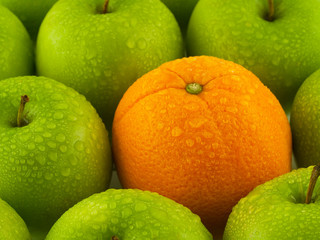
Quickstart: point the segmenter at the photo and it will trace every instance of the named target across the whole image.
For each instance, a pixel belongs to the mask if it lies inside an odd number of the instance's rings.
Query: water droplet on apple
[[[63,110],[68,109],[68,105],[65,103],[58,103],[56,104],[52,107],[56,110]]]
[[[109,69],[105,69],[104,72],[104,76],[106,77],[110,77],[112,75],[112,71]]]
[[[97,77],[101,76],[101,71],[99,69],[95,68],[93,70],[95,77]]]
[[[64,116],[62,112],[55,112],[53,116],[54,119],[59,120],[63,119]]]
[[[29,142],[27,146],[28,150],[34,150],[35,148],[35,144],[33,142]]]
[[[70,160],[71,165],[75,166],[76,164],[77,166],[78,161],[79,160],[75,157],[71,157]]]
[[[81,116],[82,114],[83,116],[83,110],[79,108],[76,108],[75,111],[77,114]]]
[[[109,208],[112,209],[116,209],[117,205],[116,202],[110,202],[109,204]]]
[[[41,136],[37,135],[36,135],[34,139],[36,143],[42,143],[43,142],[43,138]]]
[[[135,222],[135,227],[137,228],[141,228],[145,226],[145,223],[143,221],[137,220]]]
[[[50,151],[48,154],[48,158],[53,161],[57,161],[58,156],[57,153],[58,152],[54,152]]]
[[[147,205],[146,204],[142,202],[139,202],[135,204],[135,209],[134,207],[135,211],[139,212],[144,211],[147,209]]]
[[[37,155],[35,158],[37,162],[41,165],[44,165],[46,163],[46,159],[45,156],[41,155]]]
[[[83,142],[79,140],[80,141],[77,141],[74,145],[75,149],[78,151],[83,151],[84,150],[84,146]]]
[[[56,143],[52,141],[48,141],[47,143],[47,147],[48,146],[53,149],[56,148]]]
[[[131,49],[135,47],[135,41],[132,39],[128,39],[126,43],[127,47]]]
[[[62,153],[65,153],[67,150],[67,146],[65,145],[60,145],[60,147],[59,148]]]
[[[34,165],[34,161],[35,163],[34,159],[30,158],[28,159],[27,160],[27,164],[30,165]]]
[[[50,96],[52,100],[59,101],[63,100],[63,96],[59,93],[54,93]]]
[[[145,39],[139,39],[138,42],[138,48],[141,49],[145,49],[147,45],[147,43]]]
[[[38,143],[37,147],[39,151],[44,152],[46,149],[44,145],[39,145]]]
[[[133,212],[132,212],[131,208],[126,208],[122,210],[121,213],[122,217],[125,218],[130,217],[131,216]]]
[[[49,122],[47,125],[48,130],[49,129],[53,129],[56,128],[56,124],[52,122]]]
[[[56,140],[61,143],[65,141],[66,139],[65,135],[61,133],[59,133],[58,135],[57,133]]]
[[[65,168],[61,170],[61,175],[65,177],[69,176],[71,172],[71,169],[69,168]]]
[[[78,118],[75,116],[71,114],[69,114],[67,118],[69,121],[74,121],[72,122],[77,121]]]
[[[86,58],[89,60],[94,58],[97,54],[95,50],[91,49],[88,49],[86,54]]]
[[[47,180],[51,180],[53,178],[53,174],[51,173],[45,173],[44,178]]]
[[[278,66],[280,63],[280,57],[278,57],[274,56],[272,59],[272,63],[274,66]]]
[[[10,147],[12,150],[16,149],[18,147],[14,144],[11,144]]]

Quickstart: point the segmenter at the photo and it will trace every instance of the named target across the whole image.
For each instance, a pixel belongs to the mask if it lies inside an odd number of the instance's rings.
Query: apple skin
[[[241,199],[237,205],[233,209],[229,217],[223,238],[225,240],[247,240],[251,239],[268,240],[272,239],[291,240],[306,239],[311,240],[315,240],[319,239],[320,233],[320,215],[318,214],[320,210],[320,196],[319,181],[314,190],[312,203],[308,204],[304,203],[308,187],[313,166],[310,167],[298,169],[269,181],[257,187],[245,197]]]
[[[102,11],[105,0],[63,0],[56,3],[46,16],[40,28],[37,42],[36,55],[36,64],[38,75],[50,77],[73,88],[85,96],[97,110],[106,125],[107,129],[111,131],[113,118],[116,107],[123,94],[132,83],[143,74],[170,60],[182,57],[184,53],[184,46],[180,28],[173,15],[164,4],[157,0],[141,0],[137,1],[127,0],[109,0],[108,11],[105,15]]]
[[[190,17],[195,6],[199,0],[161,0],[170,10],[174,15],[182,31],[183,35],[185,35]]]
[[[37,36],[38,30],[40,26],[42,21],[46,14],[52,6],[58,0],[22,0],[24,1],[16,0],[0,0],[0,4],[6,7],[12,11],[22,22],[26,28],[30,35],[35,42]]]
[[[252,71],[277,97],[285,110],[289,111],[295,94],[302,83],[308,76],[320,67],[320,13],[320,2],[316,0],[305,1],[293,0],[274,1],[275,10],[274,21],[264,20],[269,11],[268,0],[259,1],[245,0],[240,1],[228,0],[224,1],[216,0],[203,0],[196,5],[189,22],[187,37],[187,55],[210,55],[233,61]]]
[[[212,236],[202,223],[198,215],[193,214],[188,208],[156,193],[134,189],[110,189],[104,192],[95,194],[77,204],[64,213],[58,221],[53,225],[45,240],[84,240],[113,239],[114,236],[121,240],[146,239],[187,240],[212,240]]]
[[[320,69],[319,69],[308,77],[303,83],[300,87],[295,97],[293,102],[292,109],[290,117],[290,123],[292,131],[293,147],[294,154],[296,162],[298,167],[305,167],[319,163],[320,149],[320,131],[319,133],[320,125]]]
[[[31,236],[25,223],[23,220],[11,206],[1,199],[0,200],[0,210],[1,214],[0,223],[0,239],[7,240],[31,240]]]
[[[7,78],[12,77],[23,75],[30,75],[34,73],[34,56],[33,52],[34,50],[32,41],[28,33],[23,25],[20,21],[11,11],[4,7],[0,5],[0,80]]]
[[[0,197],[13,207],[24,220],[30,229],[48,231],[52,224],[69,208],[79,201],[97,192],[105,191],[110,181],[112,167],[111,152],[108,138],[108,134],[102,121],[93,107],[85,98],[74,90],[58,82],[48,78],[32,76],[26,76],[7,79],[0,81],[0,104],[2,113],[0,117]],[[16,122],[21,96],[27,94],[30,100],[26,105],[24,112],[25,117],[29,122],[26,126],[18,127]]]

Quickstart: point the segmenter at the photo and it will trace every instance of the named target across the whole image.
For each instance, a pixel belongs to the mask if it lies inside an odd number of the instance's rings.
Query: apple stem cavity
[[[112,239],[110,240],[121,240],[116,236],[112,236]]]
[[[274,19],[274,1],[272,0],[268,0],[269,10],[267,18],[268,21],[273,21]]]
[[[24,126],[25,125],[23,119],[23,114],[25,106],[26,103],[29,102],[29,97],[26,95],[22,95],[24,96],[21,96],[20,106],[18,111],[17,122],[17,126],[20,127]]]
[[[314,167],[312,171],[308,188],[305,203],[307,204],[311,203],[312,196],[317,180],[320,175],[320,163],[315,166]]]
[[[102,13],[104,14],[108,13],[108,8],[109,0],[106,0],[104,4]]]

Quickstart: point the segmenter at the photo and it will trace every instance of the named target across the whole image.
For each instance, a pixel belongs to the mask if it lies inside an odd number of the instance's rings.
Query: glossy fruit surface
[[[320,28],[320,2],[316,0],[305,1],[293,0],[274,1],[274,14],[271,21],[267,19],[269,8],[267,0],[254,1],[250,0],[242,0],[238,1],[230,0],[225,1],[215,0],[202,0],[195,8],[189,23],[187,42],[189,55],[210,55],[233,61],[252,71],[275,95],[285,109],[289,111],[294,97],[299,87],[308,76],[320,67]]]
[[[23,75],[30,75],[34,73],[33,44],[25,28],[18,18],[10,11],[4,7],[0,5],[0,80],[7,78],[12,77]]]
[[[66,212],[55,224],[48,234],[46,240],[82,240],[114,239],[127,240],[142,239],[193,240],[211,240],[212,236],[202,224],[199,217],[183,206],[158,194],[135,189],[117,189],[110,189],[105,192],[93,195],[77,204]]]
[[[128,87],[141,75],[167,61],[181,57],[184,53],[182,36],[178,25],[172,13],[158,0],[141,0],[137,1],[127,0],[110,0],[105,14],[104,11],[105,0],[64,0],[58,2],[50,11],[44,20],[40,30],[37,42],[37,69],[39,75],[48,76],[73,88],[84,95],[94,106],[106,125],[107,129],[111,130],[113,117],[117,104]]]
[[[31,240],[31,237],[26,225],[22,218],[18,215],[16,211],[4,201],[0,199],[0,211],[1,215],[0,220],[0,239],[7,240]]]
[[[137,80],[124,95],[117,108],[113,126],[113,154],[121,184],[126,188],[136,188],[157,192],[182,204],[200,216],[207,228],[214,233],[222,229],[233,206],[257,185],[289,171],[291,167],[291,133],[288,120],[277,99],[260,81],[255,75],[235,63],[212,57],[203,56],[180,59],[166,63]]]
[[[272,239],[291,240],[305,239],[312,240],[319,239],[320,231],[320,217],[318,213],[320,208],[319,194],[320,194],[318,182],[313,193],[312,203],[308,204],[304,203],[309,183],[312,167],[295,170],[272,180],[256,188],[240,201],[234,208],[228,220],[223,240],[248,240],[253,239],[268,240]]]
[[[11,205],[25,221],[28,226],[39,229],[45,229],[52,225],[62,213],[79,201],[94,193],[105,190],[108,186],[111,174],[111,154],[107,132],[101,120],[92,105],[81,95],[69,87],[48,78],[31,76],[12,78],[0,81],[0,104],[2,113],[0,117],[0,197]],[[20,127],[17,126],[17,118],[20,100],[22,95],[27,95],[29,99],[23,113],[24,124]]]
[[[320,86],[320,70],[318,70],[305,80],[299,89],[294,99],[290,119],[292,129],[294,152],[298,167],[305,167],[317,164],[320,158]]]
[[[11,11],[20,19],[26,28],[30,35],[33,40],[36,40],[37,34],[42,21],[46,14],[52,6],[58,0],[22,0],[24,1],[16,0],[0,0],[0,5],[7,7]]]

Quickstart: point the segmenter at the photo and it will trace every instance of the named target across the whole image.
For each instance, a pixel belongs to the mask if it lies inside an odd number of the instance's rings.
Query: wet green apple
[[[69,208],[79,201],[95,193],[106,190],[110,180],[112,165],[108,134],[102,121],[93,107],[85,98],[74,90],[58,82],[44,77],[27,76],[7,79],[0,81],[0,105],[1,109],[0,124],[0,197],[13,207],[26,223],[30,231],[47,231],[56,220]]]
[[[48,11],[57,0],[22,0],[24,1],[16,0],[0,0],[0,4],[6,7],[12,11],[22,22],[26,28],[30,35],[35,42],[37,36],[38,30],[41,24],[43,19]]]
[[[294,99],[291,112],[290,121],[292,132],[293,144],[293,148],[294,154],[298,167],[305,167],[319,163],[320,155],[320,83],[320,70],[317,70],[305,80],[299,89]]]
[[[127,0],[63,0],[57,2],[48,13],[41,25],[37,41],[36,56],[36,65],[38,74],[52,78],[72,87],[86,97],[96,109],[106,125],[107,129],[111,130],[112,122],[116,107],[123,94],[132,83],[143,74],[157,67],[162,63],[184,56],[184,47],[180,28],[173,15],[164,4],[157,0],[141,0],[137,1]]]
[[[11,11],[4,7],[0,5],[0,80],[7,78],[12,77],[23,75],[30,75],[34,73],[34,63],[33,44],[28,33],[25,28],[21,22]]]
[[[212,236],[201,222],[199,216],[194,214],[188,209],[182,205],[175,202],[156,193],[134,189],[110,189],[102,193],[95,194],[77,204],[64,213],[60,219],[53,226],[45,240],[96,240],[100,239],[119,240],[145,239],[188,240],[212,240]]]
[[[297,0],[284,0],[280,1],[266,0],[253,1],[249,0],[241,0],[237,1],[231,0],[222,1],[218,0],[201,0],[196,6],[189,22],[187,37],[188,55],[210,55],[233,61],[252,71],[277,97],[285,110],[289,112],[294,97],[299,87],[308,76],[320,67],[320,13],[320,2],[316,0],[303,1]]]
[[[223,238],[225,240],[249,240],[253,239],[266,240],[274,239],[289,240],[298,240],[302,239],[315,240],[319,239],[320,231],[320,215],[318,214],[320,210],[320,186],[317,180],[320,173],[320,165],[316,165],[315,167],[301,168],[276,178],[263,184],[258,186],[239,202],[233,209],[229,217]]]
[[[0,220],[0,239],[7,240],[31,240],[31,236],[25,223],[23,220],[11,206],[1,199],[0,200],[0,211],[1,215]]]

